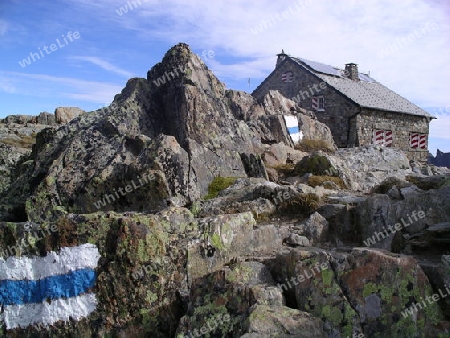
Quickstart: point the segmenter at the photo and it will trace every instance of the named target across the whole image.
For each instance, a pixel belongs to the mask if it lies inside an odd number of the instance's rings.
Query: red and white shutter
[[[392,135],[392,131],[388,130],[386,131],[385,132],[385,136],[384,145],[387,147],[392,147],[393,136]]]
[[[420,134],[419,137],[419,146],[417,146],[421,149],[427,149],[426,140],[426,134]]]
[[[384,144],[384,131],[382,130],[374,129],[373,132],[373,144],[382,145]]]
[[[418,148],[419,142],[419,134],[417,133],[414,133],[410,134],[410,147],[413,148]]]
[[[317,97],[312,97],[312,109],[316,110],[316,112],[319,108],[319,98]]]

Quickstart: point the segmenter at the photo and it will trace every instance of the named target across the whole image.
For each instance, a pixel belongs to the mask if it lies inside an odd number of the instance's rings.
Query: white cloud
[[[93,103],[100,103],[111,102],[115,94],[120,93],[123,87],[114,84],[103,82],[81,80],[75,78],[59,77],[42,74],[29,74],[25,73],[0,71],[0,78],[9,83],[11,88],[16,88],[15,91],[25,95],[41,97],[53,97],[74,99],[74,98]],[[1,86],[0,86],[0,90],[7,91]]]
[[[225,59],[231,56],[249,58],[254,61],[237,62],[226,66],[216,60],[210,66],[222,76],[235,77],[245,72],[252,76],[262,74],[266,75],[274,68],[275,56],[283,48],[289,54],[341,67],[350,62],[358,63],[361,71],[370,71],[373,77],[395,91],[421,106],[448,106],[447,91],[444,85],[450,76],[450,70],[448,66],[450,23],[446,18],[445,2],[425,2],[421,0],[406,0],[395,2],[388,0],[368,0],[363,2],[352,0],[325,0],[321,1],[305,0],[288,1],[254,0],[235,2],[231,5],[225,1],[212,1],[194,0],[187,2],[183,0],[162,0],[145,3],[120,17],[114,12],[118,7],[126,5],[126,1],[113,1],[105,1],[98,4],[103,20],[111,20],[125,29],[135,31],[142,44],[152,41],[159,40],[175,44],[181,41],[189,43],[193,49],[210,49],[215,51],[217,59]],[[380,52],[423,27],[428,23],[434,23],[439,27],[407,44],[400,47],[385,57],[379,57]],[[259,27],[261,32],[254,33]],[[234,70],[240,74],[231,74]]]
[[[98,57],[92,56],[74,56],[68,58],[70,59],[88,62],[98,66],[105,70],[121,75],[127,78],[134,77],[133,73],[130,72],[126,70],[120,68],[114,65],[109,62]]]
[[[449,106],[447,85],[450,74],[448,65],[450,26],[450,6],[444,1],[404,0],[400,1],[382,0],[321,0],[280,0],[275,2],[271,0],[224,1],[184,0],[132,0],[140,5],[121,16],[115,11],[133,2],[125,0],[68,0],[67,4],[78,26],[96,21],[96,25],[87,26],[86,33],[82,32],[84,46],[87,56],[79,56],[78,61],[88,62],[116,74],[126,77],[134,76],[130,72],[115,65],[109,60],[105,60],[104,55],[115,55],[116,60],[123,56],[121,47],[129,53],[147,53],[153,58],[153,45],[187,42],[194,51],[213,50],[216,57],[205,62],[222,79],[263,78],[274,69],[277,54],[283,48],[287,53],[339,67],[349,62],[358,63],[361,71],[370,71],[374,78],[419,106]],[[67,85],[64,92],[56,87],[56,92],[93,101],[97,92],[102,98],[120,90],[118,85],[84,81],[85,85],[92,84],[93,90],[75,84]],[[436,22],[438,28],[417,39],[400,47],[385,57],[379,57],[380,52],[422,27],[428,22]],[[49,80],[51,84],[42,86],[47,95],[53,95],[49,88],[57,82]],[[21,92],[21,87],[13,82],[9,85]],[[39,88],[26,89],[37,93]],[[134,59],[127,53],[128,60]],[[112,32],[121,33],[115,37]],[[257,27],[262,28],[255,34]]]

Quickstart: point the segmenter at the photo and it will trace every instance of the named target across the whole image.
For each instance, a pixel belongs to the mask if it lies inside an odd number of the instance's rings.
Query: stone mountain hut
[[[295,101],[298,106],[305,109],[314,111],[319,121],[328,125],[332,132],[335,143],[339,147],[352,147],[370,144],[377,144],[388,147],[395,147],[404,151],[410,160],[426,162],[428,157],[428,146],[429,124],[433,116],[375,80],[368,75],[359,72],[357,64],[353,63],[346,64],[344,70],[316,62],[289,56],[282,51],[278,57],[275,69],[251,94],[259,100],[271,90],[278,90],[282,95]]]

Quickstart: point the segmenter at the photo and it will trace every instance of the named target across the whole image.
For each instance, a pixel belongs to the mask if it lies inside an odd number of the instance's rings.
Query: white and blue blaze
[[[35,324],[44,325],[50,325],[60,320],[67,321],[71,318],[78,320],[87,316],[96,309],[97,301],[95,295],[89,291],[95,286],[97,276],[95,271],[100,257],[97,247],[92,244],[84,244],[79,246],[62,248],[59,253],[50,252],[44,257],[10,257],[6,259],[0,258],[0,305],[3,309],[0,319],[5,323],[7,329],[22,328]]]
[[[299,130],[298,123],[298,119],[296,116],[290,115],[284,115],[284,119],[290,136],[293,142],[296,143],[302,140],[303,136],[303,132]]]

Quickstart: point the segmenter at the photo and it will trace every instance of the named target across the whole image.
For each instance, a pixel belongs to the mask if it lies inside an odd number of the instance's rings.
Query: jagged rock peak
[[[190,85],[195,86],[207,93],[217,97],[222,97],[225,93],[225,84],[219,81],[215,75],[208,69],[207,65],[203,62],[199,56],[192,52],[189,46],[184,43],[179,43],[170,49],[164,56],[161,62],[157,64],[148,71],[147,75],[147,79],[154,92],[158,92],[159,90],[168,86]]]

